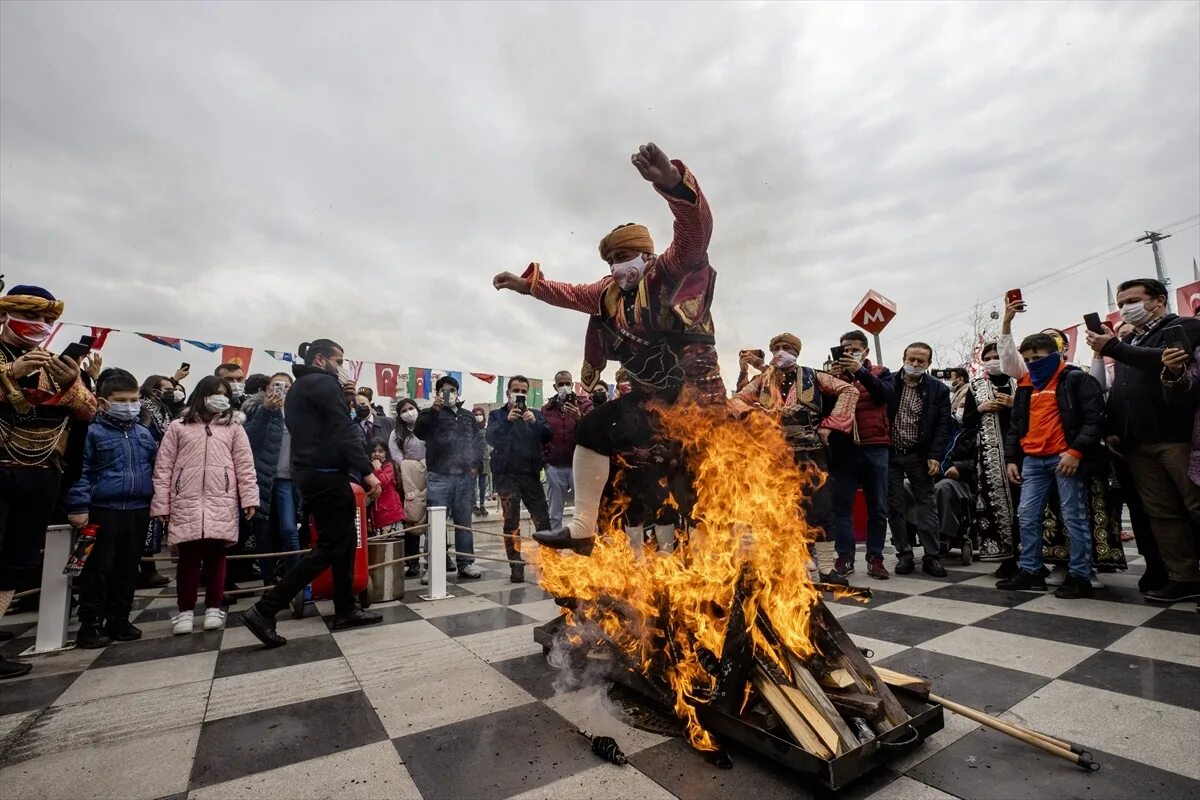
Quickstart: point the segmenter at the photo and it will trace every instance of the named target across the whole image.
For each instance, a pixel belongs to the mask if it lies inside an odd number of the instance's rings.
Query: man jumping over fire
[[[587,415],[579,423],[573,464],[576,497],[574,518],[562,529],[534,533],[535,540],[548,547],[590,555],[595,539],[600,507],[614,458],[625,468],[624,489],[633,498],[632,516],[662,522],[665,518],[657,516],[657,500],[681,473],[679,450],[659,434],[647,404],[653,401],[674,403],[686,385],[696,390],[700,402],[724,403],[726,391],[718,367],[711,310],[716,275],[707,254],[712,228],[712,214],[693,174],[681,161],[669,159],[654,143],[648,143],[630,158],[635,167],[666,201],[674,216],[674,241],[659,255],[645,225],[628,224],[615,228],[600,241],[599,252],[612,273],[591,284],[569,284],[548,280],[535,262],[520,276],[506,271],[493,278],[494,288],[527,294],[549,304],[589,314],[581,381],[589,393],[595,388],[608,361],[616,359],[630,375],[633,390]]]

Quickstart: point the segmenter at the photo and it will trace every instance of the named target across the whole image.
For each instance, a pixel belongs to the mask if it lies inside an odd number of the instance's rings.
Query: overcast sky
[[[10,282],[42,282],[67,301],[67,320],[273,349],[325,334],[343,342],[350,358],[548,378],[559,368],[579,369],[586,317],[491,289],[492,274],[537,260],[554,280],[591,281],[606,273],[595,243],[619,222],[644,221],[663,250],[670,237],[670,212],[629,164],[629,153],[651,139],[692,168],[709,197],[716,221],[710,256],[719,273],[715,316],[723,364],[732,384],[738,347],[760,346],[782,329],[802,336],[810,364],[822,361],[869,287],[897,301],[901,314],[884,335],[886,361],[895,362],[903,339],[951,340],[962,329],[944,317],[1101,252],[1110,260],[1025,293],[1031,309],[1021,326],[1072,325],[1087,311],[1105,311],[1104,282],[1153,273],[1149,249],[1111,249],[1148,228],[1178,223],[1163,248],[1176,285],[1191,281],[1191,260],[1200,250],[1200,3],[957,4],[283,3],[7,3],[0,4],[0,269]],[[129,337],[114,337],[104,354],[140,374],[175,367],[181,355]],[[182,357],[202,369],[216,360],[193,348]],[[259,353],[255,370],[275,366]]]

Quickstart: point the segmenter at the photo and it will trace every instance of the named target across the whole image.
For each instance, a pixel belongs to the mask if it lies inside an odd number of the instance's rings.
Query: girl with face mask
[[[397,403],[397,422],[395,431],[388,441],[389,455],[399,471],[398,488],[403,496],[406,519],[404,525],[406,529],[418,527],[426,522],[426,497],[427,483],[425,457],[425,442],[416,437],[413,431],[419,412],[413,400],[405,399]],[[420,544],[422,535],[419,531],[405,534],[405,555],[421,552]],[[416,577],[420,575],[420,567],[417,561],[407,563],[405,577]]]
[[[209,375],[200,381],[181,416],[167,427],[156,462],[151,516],[168,525],[168,543],[178,547],[178,613],[172,620],[175,635],[191,633],[202,565],[207,567],[203,630],[219,630],[225,626],[225,613],[222,609],[225,583],[226,549],[237,544],[241,515],[250,520],[261,502],[249,439],[233,413],[229,381]]]

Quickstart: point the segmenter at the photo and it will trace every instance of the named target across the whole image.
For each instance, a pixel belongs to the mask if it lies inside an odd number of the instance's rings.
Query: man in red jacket
[[[882,561],[888,520],[888,480],[890,437],[889,403],[895,388],[886,379],[890,374],[886,368],[872,364],[867,357],[869,352],[867,338],[863,331],[853,330],[843,335],[840,342],[845,355],[829,369],[836,376],[852,384],[859,392],[856,414],[857,444],[851,437],[836,437],[831,443],[830,477],[833,485],[834,531],[838,558],[834,571],[844,578],[855,571],[855,542],[852,518],[857,489],[861,485],[864,491],[868,514],[867,537],[868,575],[881,580],[890,577]]]
[[[576,393],[571,372],[563,370],[557,373],[554,380],[555,394],[542,409],[542,413],[552,432],[552,439],[543,447],[548,489],[550,531],[561,527],[566,495],[574,490],[572,465],[576,439],[576,425],[593,407],[592,399],[585,394]]]

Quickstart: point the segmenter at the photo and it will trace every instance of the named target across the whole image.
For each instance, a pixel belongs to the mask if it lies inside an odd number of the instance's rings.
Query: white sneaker
[[[1093,590],[1101,590],[1106,588],[1104,583],[1102,583],[1097,574],[1093,573],[1090,579],[1091,587],[1092,585]]]
[[[205,618],[203,627],[205,631],[209,631],[220,630],[225,626],[226,612],[220,609],[206,609]]]
[[[420,584],[424,586],[429,585],[429,575],[427,571],[421,575],[420,580]]]
[[[460,578],[477,579],[482,577],[482,573],[478,567],[472,563],[464,566],[458,569],[458,574]]]
[[[1046,586],[1062,586],[1064,583],[1068,574],[1067,568],[1062,566],[1055,566],[1049,575],[1045,579]]]
[[[193,633],[193,622],[194,614],[191,610],[185,612],[181,612],[172,618],[173,632],[174,635],[184,635]]]

